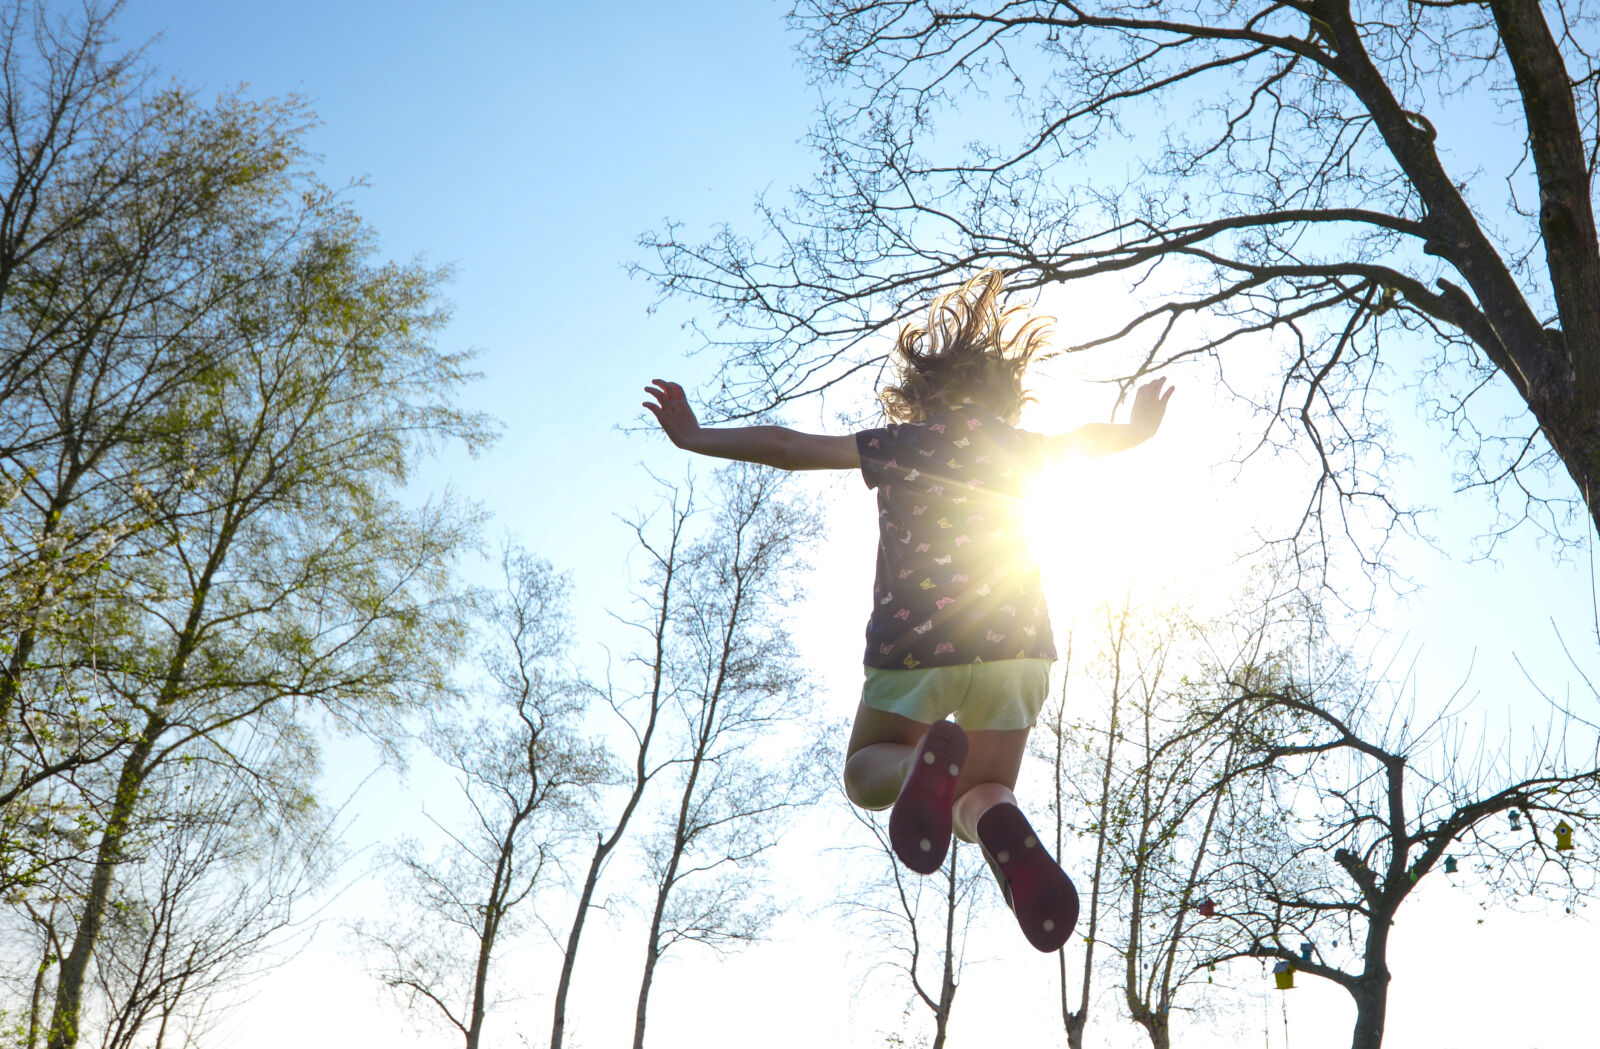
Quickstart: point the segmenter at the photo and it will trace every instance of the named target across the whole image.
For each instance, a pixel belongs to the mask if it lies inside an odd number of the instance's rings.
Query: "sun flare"
[[[1024,508],[1031,546],[1042,568],[1047,597],[1058,620],[1081,617],[1105,602],[1119,603],[1128,597],[1151,611],[1183,605],[1217,586],[1236,552],[1205,494],[1173,481],[1169,459],[1136,451],[1093,461],[1066,463],[1042,472],[1035,480]]]

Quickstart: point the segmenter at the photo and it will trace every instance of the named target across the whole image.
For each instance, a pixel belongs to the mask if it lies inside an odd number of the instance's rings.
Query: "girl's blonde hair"
[[[930,303],[926,325],[908,324],[900,331],[895,351],[896,384],[884,388],[879,395],[887,415],[896,422],[918,422],[969,400],[1015,424],[1029,397],[1021,380],[1032,358],[1047,340],[1051,318],[1029,315],[1023,306],[1002,307],[1003,277],[999,270],[986,270]]]

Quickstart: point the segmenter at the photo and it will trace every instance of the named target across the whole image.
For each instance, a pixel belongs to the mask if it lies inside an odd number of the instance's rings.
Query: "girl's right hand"
[[[656,402],[644,402],[643,406],[653,414],[668,438],[678,447],[684,448],[700,428],[697,418],[688,403],[685,393],[679,384],[656,378],[645,390]]]

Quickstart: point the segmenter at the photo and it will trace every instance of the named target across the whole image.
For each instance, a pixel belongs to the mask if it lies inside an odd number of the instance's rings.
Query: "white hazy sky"
[[[639,418],[640,386],[658,374],[691,383],[708,372],[670,310],[647,317],[652,289],[624,274],[638,235],[672,217],[694,229],[747,220],[754,195],[803,181],[811,156],[801,142],[816,96],[796,63],[779,4],[732,0],[654,3],[461,2],[134,0],[119,23],[125,43],[147,41],[159,71],[212,93],[244,84],[252,96],[307,95],[323,121],[311,136],[329,183],[366,179],[353,198],[390,255],[453,264],[455,318],[442,340],[451,348],[478,347],[483,378],[467,399],[505,422],[500,444],[476,462],[452,454],[423,475],[427,485],[451,484],[495,513],[495,525],[575,575],[580,632],[624,600],[623,533],[612,515],[649,500],[642,463],[671,478],[686,466],[664,443],[616,429]],[[1593,1043],[1584,1002],[1595,972],[1591,957],[1569,945],[1593,937],[1588,923],[1478,908],[1468,889],[1425,885],[1397,928],[1389,1044],[1513,1048]],[[662,972],[652,1008],[652,1045],[881,1046],[905,998],[892,983],[858,995],[864,964],[845,921],[821,911],[835,862],[799,847],[787,851],[779,881],[796,901],[773,942],[727,963],[689,953]],[[1492,716],[1542,721],[1512,654],[1565,679],[1550,650],[1552,616],[1588,647],[1588,571],[1519,545],[1498,564],[1419,558],[1415,574],[1429,589],[1405,608],[1401,637],[1435,682],[1476,654],[1475,684]],[[1103,501],[1137,518],[1158,547],[1162,528],[1184,523],[1215,537],[1128,574],[1194,575],[1191,586],[1215,583],[1215,566],[1201,563],[1249,518],[1253,489],[1223,487],[1209,467],[1247,424],[1194,377],[1177,395],[1161,448],[1141,448],[1095,478]],[[330,929],[224,1022],[232,1046],[450,1045],[449,1036],[412,1037],[413,1023],[383,1000]],[[849,716],[870,561],[871,503],[861,486],[811,480],[838,500],[836,555],[820,568],[798,633],[829,690],[829,713]],[[1036,956],[1005,926],[975,937],[952,1031],[957,1045],[991,1044],[1003,1030],[1058,1044],[1050,959]],[[1336,991],[1312,986],[1282,997],[1261,993],[1241,1017],[1197,1018],[1180,1046],[1264,1045],[1304,1049],[1348,1044],[1350,1010]],[[641,930],[623,920],[598,924],[579,969],[576,1047],[615,1045],[629,1037]],[[527,998],[500,1013],[497,1044],[543,1043],[552,953],[530,946],[505,962],[526,970]],[[434,775],[422,764],[412,791],[356,794],[356,846],[415,829]],[[1062,390],[1030,420],[1039,429],[1064,428],[1078,411],[1103,415],[1110,403],[1101,389]],[[349,789],[367,771],[359,754],[333,751],[331,790]],[[364,882],[331,907],[331,916],[384,906],[380,888]],[[835,812],[806,822],[801,840],[820,845],[846,832],[849,821]],[[1138,1042],[1109,1019],[1096,1027],[1111,1045]],[[1267,980],[1251,967],[1230,976],[1252,986]],[[1447,538],[1471,524],[1442,522]],[[1429,490],[1451,505],[1447,485]]]

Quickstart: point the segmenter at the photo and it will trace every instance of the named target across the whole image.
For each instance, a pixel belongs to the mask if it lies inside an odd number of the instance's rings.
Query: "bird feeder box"
[[[1563,820],[1553,829],[1556,836],[1556,851],[1569,851],[1573,849],[1572,838],[1573,828]]]
[[[1280,961],[1275,965],[1273,970],[1276,988],[1280,990],[1292,989],[1294,985],[1293,979],[1294,975],[1294,969],[1288,961]]]
[[[1208,897],[1197,906],[1197,911],[1204,917],[1209,918],[1215,916],[1216,912],[1216,906],[1213,900]]]
[[[1516,811],[1512,811],[1509,815],[1510,830],[1515,831],[1519,831],[1521,827],[1520,813]]]
[[[1301,959],[1306,962],[1310,962],[1312,959],[1313,944],[1309,942],[1301,942],[1299,949]]]
[[[1444,862],[1444,869],[1445,873],[1450,874],[1456,873],[1458,865],[1456,859],[1452,856],[1446,856]]]

